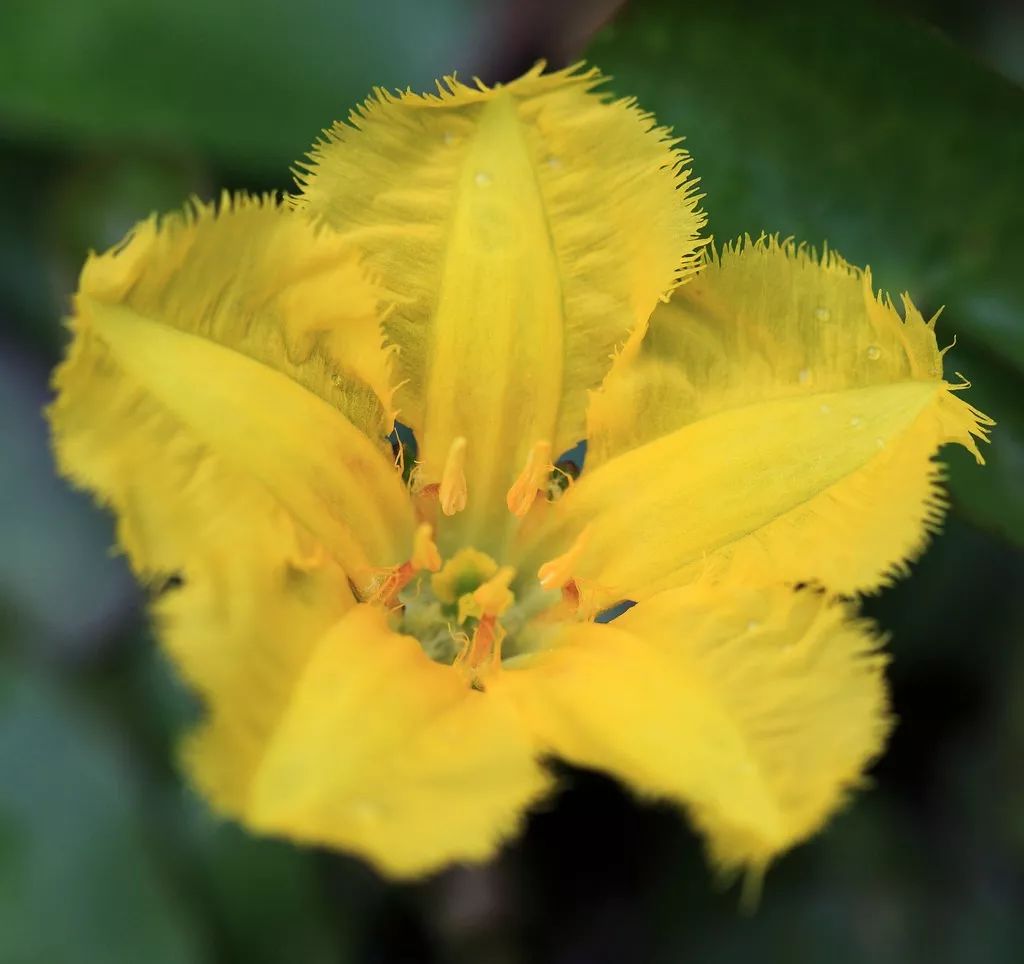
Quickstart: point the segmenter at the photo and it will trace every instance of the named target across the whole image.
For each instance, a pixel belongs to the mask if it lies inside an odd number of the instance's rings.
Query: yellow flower
[[[548,754],[617,775],[645,796],[677,801],[706,836],[714,861],[756,869],[821,826],[879,751],[889,726],[879,641],[843,598],[878,588],[920,551],[944,504],[933,454],[946,441],[976,449],[990,422],[951,393],[932,327],[905,298],[903,316],[872,290],[869,273],[770,238],[709,252],[685,152],[633,104],[596,95],[597,73],[533,71],[506,87],[472,89],[452,81],[434,97],[380,93],[315,147],[289,203],[239,197],[140,225],[118,249],[87,260],[74,304],[73,340],[50,412],[61,468],[116,512],[119,541],[141,579],[182,578],[154,604],[160,635],[176,665],[205,701],[208,718],[186,744],[186,766],[213,806],[256,830],[357,852],[394,875],[418,875],[451,861],[486,859],[552,785],[542,761]],[[387,443],[397,418],[415,433],[416,453]],[[588,445],[581,475],[557,459],[584,437]],[[611,625],[594,622],[601,610],[627,600],[637,604]]]

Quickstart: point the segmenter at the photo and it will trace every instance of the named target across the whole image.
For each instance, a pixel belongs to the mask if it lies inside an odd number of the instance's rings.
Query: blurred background
[[[1,0],[0,5],[0,964],[145,964],[413,962],[1007,962],[1024,959],[1024,8],[1009,0],[826,4],[673,3],[668,0],[472,3],[467,0],[290,0]],[[85,252],[113,245],[138,218],[224,188],[289,189],[288,165],[374,85],[423,88],[443,72],[508,80],[541,56],[560,66],[585,56],[613,75],[613,90],[632,95],[687,138],[718,240],[767,229],[834,247],[896,293],[908,288],[926,315],[945,304],[940,334],[958,339],[951,361],[976,384],[968,398],[999,421],[986,470],[951,465],[952,516],[909,580],[866,604],[893,637],[891,677],[900,724],[869,788],[819,836],[771,868],[757,912],[741,913],[738,891],[718,884],[703,863],[699,843],[672,810],[637,803],[608,779],[565,770],[565,790],[490,867],[452,870],[414,885],[391,885],[354,860],[256,839],[213,820],[178,777],[173,746],[196,712],[152,641],[139,592],[111,548],[111,521],[54,477],[43,418],[48,374],[66,340],[61,322]]]

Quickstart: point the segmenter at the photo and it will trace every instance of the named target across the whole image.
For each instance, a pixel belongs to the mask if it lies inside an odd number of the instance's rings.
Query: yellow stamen
[[[415,569],[411,560],[385,571],[383,577],[379,577],[367,598],[367,602],[384,605],[388,610],[398,604],[397,596],[412,580],[415,574]]]
[[[436,573],[441,567],[441,557],[432,537],[432,527],[427,523],[421,523],[414,535],[412,556],[409,560],[384,572],[383,578],[379,579],[368,598],[370,602],[383,604],[389,608],[398,604],[397,596],[412,580],[417,572],[424,570]]]
[[[439,488],[439,501],[444,514],[451,516],[465,508],[467,497],[467,486],[465,474],[465,465],[467,441],[465,437],[459,436],[452,440],[446,460]]]
[[[539,569],[537,575],[542,587],[546,589],[553,589],[561,587],[570,581],[573,577],[574,572],[586,548],[590,533],[590,528],[589,524],[580,533],[572,545],[566,552],[542,565]]]
[[[458,620],[460,624],[465,622],[467,618],[482,618],[489,615],[498,616],[514,603],[514,595],[508,587],[516,571],[511,567],[506,566],[471,592],[464,593],[458,600]]]
[[[481,675],[499,666],[501,659],[500,653],[504,630],[498,622],[498,617],[514,603],[514,596],[509,587],[516,570],[509,566],[504,566],[474,590],[461,596],[459,600],[459,622],[463,623],[472,616],[478,620],[471,639],[456,658],[454,665],[475,688],[482,689]]]
[[[515,575],[515,568],[508,566],[504,566],[491,578],[476,589],[472,595],[474,600],[479,606],[483,615],[499,616],[503,613],[513,604],[515,597],[509,587],[511,582]]]
[[[551,463],[551,442],[537,440],[531,449],[524,468],[508,491],[506,499],[509,511],[518,517],[525,516],[533,504],[539,491],[545,487],[553,467]]]
[[[501,661],[501,646],[505,633],[494,615],[485,615],[478,624],[469,643],[454,661],[453,666],[475,689],[484,690],[483,675],[499,668]]]
[[[414,536],[411,563],[416,570],[424,570],[436,573],[441,569],[442,561],[437,547],[432,537],[432,528],[429,523],[424,522],[419,525]]]

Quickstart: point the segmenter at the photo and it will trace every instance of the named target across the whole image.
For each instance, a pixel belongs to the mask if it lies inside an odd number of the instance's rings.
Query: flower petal
[[[59,395],[50,413],[61,468],[98,494],[120,514],[120,537],[139,572],[175,570],[201,545],[204,528],[234,499],[264,504],[255,489],[271,494],[353,574],[402,561],[413,531],[410,503],[382,439],[388,428],[388,363],[376,314],[377,294],[364,278],[351,247],[327,230],[317,231],[299,215],[266,201],[239,199],[220,208],[199,207],[194,216],[145,221],[121,247],[86,262],[72,322],[75,340],[54,381]]]
[[[960,388],[945,382],[933,328],[905,298],[905,321],[886,299],[875,299],[868,276],[831,255],[820,263],[802,249],[770,239],[727,250],[653,316],[648,337],[634,362],[618,368],[592,402],[587,471],[555,507],[532,555],[534,563],[556,556],[587,526],[587,549],[575,575],[606,604],[622,598],[641,599],[660,589],[729,570],[753,583],[817,581],[842,594],[876,589],[919,552],[945,507],[933,454],[945,442],[959,442],[981,459],[976,444],[992,421],[951,394]]]
[[[359,604],[333,625],[322,626],[328,607],[310,608],[295,590],[251,599],[263,614],[232,647],[246,642],[248,658],[232,660],[234,680],[210,694],[211,720],[193,739],[186,757],[200,787],[219,809],[253,829],[311,844],[328,845],[359,854],[389,874],[412,877],[454,861],[486,859],[518,826],[522,811],[549,788],[549,778],[534,760],[532,742],[511,707],[471,688],[450,668],[428,660],[416,640],[389,631],[383,609]],[[177,626],[176,635],[196,647],[195,620],[186,618]],[[316,596],[324,587],[319,579],[302,587],[302,595]]]
[[[666,592],[638,605],[610,625],[580,624],[568,630],[556,648],[521,661],[521,668],[500,675],[500,693],[518,705],[545,748],[575,764],[604,770],[622,778],[642,794],[669,798],[685,806],[707,840],[712,859],[723,866],[763,868],[773,857],[814,833],[837,808],[881,747],[889,728],[883,672],[885,660],[867,623],[853,619],[850,609],[819,594],[774,588],[760,592],[691,587]]]
[[[181,574],[183,584],[163,591],[153,608],[162,644],[180,674],[207,706],[207,723],[192,737],[189,758],[201,768],[199,782],[217,808],[237,815],[245,809],[252,777],[265,751],[267,740],[286,710],[296,679],[301,675],[318,641],[355,605],[346,575],[335,560],[309,543],[287,513],[265,496],[264,504],[235,500],[224,503],[207,526],[202,554],[193,553]]]
[[[595,71],[540,74],[540,67],[505,87],[471,89],[451,79],[437,97],[380,92],[344,124],[338,124],[312,152],[296,204],[344,232],[365,250],[367,261],[397,302],[384,327],[399,349],[401,418],[415,429],[419,443],[418,481],[423,485],[440,484],[452,445],[465,438],[466,505],[446,527],[466,543],[483,527],[499,534],[476,542],[493,554],[514,520],[505,519],[506,494],[539,442],[562,451],[582,437],[587,390],[600,384],[614,351],[632,334],[639,335],[659,298],[696,265],[697,233],[703,224],[685,167],[688,158],[649,117],[625,100],[611,103],[591,91],[602,81]]]

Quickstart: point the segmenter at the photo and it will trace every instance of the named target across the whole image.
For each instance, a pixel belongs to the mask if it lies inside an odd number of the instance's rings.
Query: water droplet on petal
[[[885,447],[885,441],[883,437],[875,437],[875,443],[878,448],[881,449]]]
[[[335,387],[339,387],[342,383],[342,377],[336,373],[331,376],[331,382]]]
[[[830,406],[826,404],[820,404],[820,412],[826,415],[830,414],[831,410]]]
[[[858,428],[862,427],[863,421],[859,416],[853,416],[850,420],[850,426],[854,428]]]
[[[831,317],[830,309],[824,306],[819,306],[815,309],[814,314],[815,318],[820,321],[828,321]]]
[[[445,131],[442,135],[442,140],[445,145],[449,145],[453,143],[455,139],[454,134],[450,131]]]
[[[558,169],[563,165],[559,157],[552,155],[547,157],[545,162],[548,167],[554,170]]]
[[[869,360],[876,361],[881,357],[881,349],[876,345],[871,345],[866,349],[866,353]]]
[[[760,628],[761,623],[757,620],[752,619],[748,621],[746,629],[749,631],[754,631]]]
[[[492,179],[491,175],[484,171],[480,171],[475,174],[474,180],[476,185],[480,187],[484,187],[488,186],[492,183]]]
[[[801,385],[807,385],[811,379],[811,372],[809,369],[805,368],[799,371],[798,376],[798,380]]]

